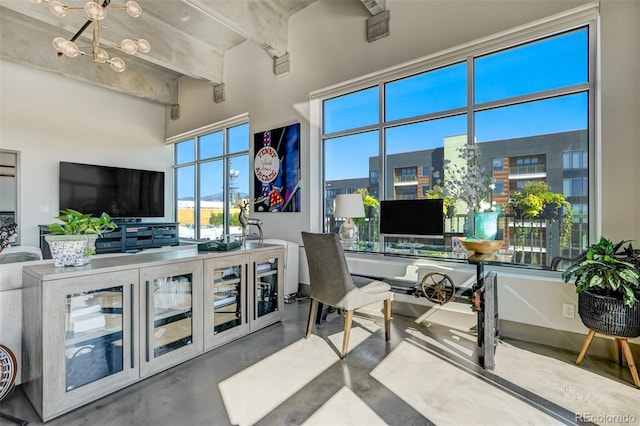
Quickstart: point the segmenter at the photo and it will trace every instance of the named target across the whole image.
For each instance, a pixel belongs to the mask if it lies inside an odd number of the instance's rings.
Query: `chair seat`
[[[356,287],[365,292],[372,295],[374,294],[388,292],[392,290],[390,284],[377,280],[373,280],[369,278],[357,276],[352,276],[352,280]]]

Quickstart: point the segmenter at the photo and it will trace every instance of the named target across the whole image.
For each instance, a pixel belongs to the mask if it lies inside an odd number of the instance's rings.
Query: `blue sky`
[[[476,105],[588,82],[588,32],[586,28],[477,58],[474,62],[474,78]],[[578,93],[512,106],[485,110],[475,113],[475,141],[482,142],[583,129],[588,127],[588,100],[586,94]],[[390,121],[451,110],[463,111],[467,103],[467,63],[458,63],[436,70],[388,83],[386,87],[386,120]],[[326,180],[367,177],[369,167],[367,156],[378,156],[378,136],[377,131],[330,140],[325,146]],[[387,129],[386,140],[387,154],[415,151],[442,146],[444,137],[467,134],[467,117],[463,112],[455,116]],[[376,124],[378,119],[379,101],[378,87],[325,101],[325,132],[329,133]]]

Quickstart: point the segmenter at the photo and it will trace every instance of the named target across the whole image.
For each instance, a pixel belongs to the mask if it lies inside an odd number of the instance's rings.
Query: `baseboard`
[[[553,329],[505,320],[499,320],[499,332],[501,337],[511,338],[523,341],[555,347],[575,352],[577,356],[581,349],[586,337],[586,332],[585,334]],[[409,295],[395,294],[392,304],[392,314],[405,316],[413,318],[419,318],[432,310],[435,304],[423,298],[415,298]],[[592,342],[588,351],[588,356],[596,356],[611,359],[617,359],[616,346],[612,338],[597,334]],[[473,315],[469,304],[451,302],[440,312],[441,316],[448,311]],[[382,314],[380,308],[357,310],[360,315],[379,320]],[[310,284],[299,283],[299,294],[310,296]],[[634,354],[640,353],[640,344],[630,342],[631,349]],[[636,354],[636,359],[640,358]]]
[[[586,334],[577,333],[566,331],[552,329],[504,320],[500,320],[499,325],[500,336],[565,349],[579,354],[585,341]],[[613,339],[597,333],[596,336],[592,342],[587,353],[588,356],[595,356],[612,359],[617,359],[616,346]],[[633,353],[638,353],[640,350],[640,344],[629,342]]]

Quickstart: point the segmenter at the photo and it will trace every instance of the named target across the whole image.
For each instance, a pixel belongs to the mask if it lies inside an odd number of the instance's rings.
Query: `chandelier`
[[[139,17],[142,13],[142,7],[135,1],[131,0],[126,2],[124,7],[109,7],[110,0],[105,0],[100,5],[97,0],[88,1],[83,7],[74,7],[68,6],[57,0],[32,0],[33,3],[46,4],[53,15],[63,18],[69,11],[84,10],[88,20],[72,38],[68,40],[62,37],[53,38],[53,46],[60,56],[75,57],[79,55],[90,55],[96,63],[109,64],[112,70],[116,72],[123,72],[126,68],[125,61],[117,56],[110,57],[105,49],[116,49],[133,56],[137,52],[148,53],[151,49],[150,43],[144,38],[135,39],[125,38],[118,44],[114,46],[101,45],[99,37],[101,24],[104,28],[109,28],[101,23],[105,18],[108,10],[124,11],[133,18]],[[93,31],[91,46],[80,46],[74,41],[92,24]],[[90,53],[81,49],[89,49]]]

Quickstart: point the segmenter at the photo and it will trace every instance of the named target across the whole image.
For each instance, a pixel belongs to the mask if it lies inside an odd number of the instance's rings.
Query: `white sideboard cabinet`
[[[198,252],[196,248],[164,251],[153,253],[97,258],[86,266],[55,268],[51,263],[23,268],[23,390],[44,422],[201,354],[206,351],[281,320],[283,303],[283,247],[255,244],[230,252]]]

